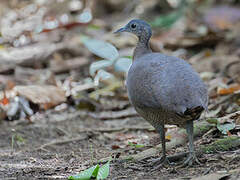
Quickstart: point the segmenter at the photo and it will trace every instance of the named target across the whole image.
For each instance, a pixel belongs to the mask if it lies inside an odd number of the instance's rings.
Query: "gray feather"
[[[134,61],[128,73],[127,82],[127,87],[130,99],[133,105],[139,108],[145,108],[160,109],[164,111],[171,112],[169,111],[179,114],[183,114],[187,109],[191,109],[201,105],[205,109],[207,109],[208,98],[207,93],[207,89],[205,85],[200,78],[197,72],[185,61],[176,57],[168,56],[158,53],[149,53],[134,60]]]

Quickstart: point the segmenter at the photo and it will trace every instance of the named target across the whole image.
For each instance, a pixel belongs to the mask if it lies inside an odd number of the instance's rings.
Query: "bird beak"
[[[122,28],[121,28],[114,32],[115,33],[125,32],[126,30],[126,28],[124,27]]]

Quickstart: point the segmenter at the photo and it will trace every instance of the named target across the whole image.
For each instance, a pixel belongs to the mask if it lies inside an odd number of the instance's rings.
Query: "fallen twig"
[[[218,121],[221,123],[227,122],[229,119],[235,119],[239,117],[240,117],[240,111],[237,111],[235,112],[222,117],[218,118]]]
[[[146,127],[141,126],[137,126],[133,127],[129,126],[131,127],[127,127],[113,128],[103,128],[93,129],[89,130],[92,131],[96,132],[94,131],[103,132],[112,132],[128,130],[128,131],[131,130],[141,130],[154,131],[154,128],[150,126],[144,126]]]
[[[231,66],[235,65],[240,63],[240,61],[238,60],[231,62],[225,66],[221,72],[222,75],[227,77],[231,77],[229,74],[229,70]]]
[[[138,115],[134,108],[132,107],[119,111],[106,111],[99,113],[89,113],[89,116],[93,117],[92,118],[104,120],[109,119],[117,119],[127,117],[137,116]]]
[[[55,140],[48,143],[44,144],[39,147],[34,149],[35,150],[45,149],[46,147],[56,145],[68,143],[72,142],[77,141],[83,140],[87,138],[87,136],[79,136],[81,137],[70,138],[72,139],[59,140]]]

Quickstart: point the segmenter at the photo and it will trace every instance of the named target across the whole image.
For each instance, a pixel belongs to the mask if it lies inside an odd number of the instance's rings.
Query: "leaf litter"
[[[230,154],[237,159],[239,152],[239,140],[234,138],[240,138],[239,117],[240,98],[239,93],[240,74],[239,67],[239,8],[230,2],[220,6],[213,2],[207,5],[199,1],[187,1],[190,5],[182,11],[166,0],[166,5],[171,8],[165,13],[158,9],[158,0],[153,1],[154,6],[147,2],[132,3],[132,15],[148,17],[149,12],[153,13],[157,10],[158,16],[152,16],[149,20],[154,26],[154,35],[151,41],[151,45],[154,50],[181,57],[187,59],[200,74],[208,86],[210,98],[208,116],[201,116],[202,121],[209,119],[207,126],[201,126],[201,131],[196,131],[197,139],[197,149],[209,148],[215,151],[211,153],[200,153],[200,159],[205,165],[188,169],[173,170],[165,168],[150,174],[148,168],[139,168],[146,158],[158,157],[158,152],[154,146],[153,139],[157,136],[155,131],[139,117],[128,101],[125,85],[126,73],[131,65],[132,51],[136,41],[134,37],[113,35],[112,31],[122,22],[126,19],[118,8],[125,6],[124,0],[120,0],[117,5],[108,0],[100,2],[95,1],[87,2],[73,0],[54,3],[45,1],[32,1],[28,3],[21,1],[12,2],[11,7],[6,0],[2,3],[2,7],[12,10],[3,12],[0,7],[0,14],[2,14],[0,41],[0,65],[0,100],[1,134],[0,147],[0,167],[3,171],[2,178],[10,177],[29,178],[33,177],[50,178],[58,177],[65,178],[91,167],[85,178],[89,178],[93,175],[98,179],[130,178],[151,179],[162,177],[166,179],[173,179],[177,177],[197,179],[210,178],[214,179],[229,178],[239,178],[239,162],[232,163],[225,159]],[[171,155],[186,149],[186,138],[184,130],[174,127],[166,126],[168,146],[170,158],[181,159],[187,155]],[[115,16],[105,9],[98,11],[103,7],[109,7],[116,16],[123,19],[116,21]],[[111,169],[107,158],[118,153],[116,160],[111,162]],[[106,164],[97,166],[95,162],[105,159]],[[212,148],[213,143],[220,143],[217,149]],[[128,163],[128,159],[136,159],[135,164]],[[221,142],[227,142],[228,146],[222,147]],[[197,11],[193,10],[195,6],[199,7]],[[125,161],[124,167],[119,161]],[[98,168],[98,173],[92,173]],[[121,48],[118,52],[116,47]]]

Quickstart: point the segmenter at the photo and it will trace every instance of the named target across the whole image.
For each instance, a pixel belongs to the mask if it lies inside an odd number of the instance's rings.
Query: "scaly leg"
[[[186,129],[188,135],[189,143],[189,154],[186,160],[184,161],[183,166],[191,166],[195,163],[199,164],[199,165],[201,164],[197,158],[195,153],[193,141],[193,121],[188,121],[187,120]]]
[[[161,124],[160,126],[156,128],[156,129],[160,135],[162,146],[162,155],[161,157],[156,159],[152,162],[152,166],[154,166],[154,169],[157,169],[164,165],[169,165],[170,163],[166,155],[166,148],[165,135],[164,124]]]

